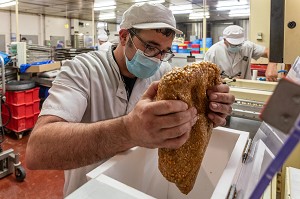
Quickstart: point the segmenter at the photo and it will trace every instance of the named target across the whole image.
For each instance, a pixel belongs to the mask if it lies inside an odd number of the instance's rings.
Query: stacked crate
[[[2,123],[4,124],[8,121],[10,117],[11,112],[11,118],[9,122],[6,126],[6,128],[12,131],[17,132],[22,132],[32,128],[36,122],[37,119],[40,112],[39,106],[40,102],[39,95],[39,87],[31,89],[22,91],[7,91],[5,95],[6,97],[6,103],[10,109],[10,113],[7,108],[7,107],[2,104]]]

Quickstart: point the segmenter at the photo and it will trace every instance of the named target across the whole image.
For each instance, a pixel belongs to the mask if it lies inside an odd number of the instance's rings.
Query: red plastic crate
[[[37,120],[39,114],[35,114],[27,117],[19,117],[21,118],[12,117],[7,125],[5,126],[6,128],[15,132],[20,132],[31,129],[33,128]],[[2,114],[2,119],[4,125],[7,121],[8,121],[9,117],[8,115]]]
[[[21,91],[6,91],[5,95],[6,97],[6,103],[11,104],[18,104],[31,103],[35,101],[39,100],[39,87],[37,87],[32,89]]]
[[[12,115],[12,117],[16,117],[17,118],[29,116],[36,114],[38,114],[40,111],[39,107],[40,103],[40,100],[38,100],[36,101],[31,103],[25,104],[7,104],[9,108]],[[9,115],[9,112],[6,106],[2,104],[2,113],[6,115]]]
[[[250,66],[251,71],[251,75],[252,75],[252,71],[255,70],[259,71],[258,72],[258,76],[265,76],[265,71],[267,70],[267,66],[269,65],[263,64],[251,64],[251,68]]]

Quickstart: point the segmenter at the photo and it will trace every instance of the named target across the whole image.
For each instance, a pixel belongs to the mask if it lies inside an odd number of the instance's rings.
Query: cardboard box
[[[48,71],[59,69],[60,69],[61,65],[61,62],[56,62],[49,64],[37,65],[29,67],[26,71],[26,73],[36,73]]]

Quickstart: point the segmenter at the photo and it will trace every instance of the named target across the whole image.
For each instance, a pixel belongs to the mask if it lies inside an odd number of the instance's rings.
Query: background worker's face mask
[[[229,52],[234,53],[236,53],[240,51],[241,47],[242,46],[238,46],[232,47],[233,46],[228,46],[228,48],[227,48]]]
[[[136,48],[133,42],[132,42],[136,50],[137,50],[133,58],[129,61],[125,53],[124,51],[124,53],[126,61],[127,69],[128,67],[129,72],[139,78],[148,78],[154,75],[155,73],[159,68],[162,62],[161,60],[154,57],[149,57],[145,56],[143,52],[139,49]]]

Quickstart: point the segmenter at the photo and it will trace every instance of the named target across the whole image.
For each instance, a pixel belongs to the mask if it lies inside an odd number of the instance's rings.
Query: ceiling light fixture
[[[203,19],[205,15],[205,18],[210,18],[210,17],[209,13],[204,13],[206,14],[202,13],[190,13],[189,18],[190,19]]]
[[[166,1],[164,0],[151,0],[149,1],[145,0],[135,0],[133,1],[137,4],[146,3],[146,2],[151,4],[152,3],[163,3]]]
[[[232,10],[245,9],[249,8],[249,5],[235,5],[233,6],[224,6],[215,8],[219,11],[230,10]]]
[[[94,7],[94,11],[108,10],[112,10],[116,8],[116,6],[114,5],[110,6],[108,6]]]
[[[242,1],[240,1],[242,0],[238,1],[234,0],[236,1],[219,1],[216,7],[218,8],[221,7],[226,7],[235,6],[248,5],[248,2],[246,0]]]
[[[112,19],[116,18],[116,17],[115,13],[107,13],[103,14],[100,14],[99,16],[99,20]]]
[[[116,6],[116,2],[114,1],[107,1],[99,0],[95,0],[94,7],[95,8],[105,7],[112,6]]]
[[[249,17],[250,15],[250,13],[238,13],[240,14],[236,13],[238,14],[230,14],[227,16],[232,17]]]
[[[173,11],[177,11],[192,10],[193,9],[192,4],[189,4],[185,5],[178,5],[175,6],[173,5],[168,8],[173,12]]]
[[[171,12],[174,14],[172,15],[181,14],[189,14],[193,12],[193,10],[175,10]]]
[[[240,10],[233,10],[229,12],[229,15],[236,14],[250,14],[250,9],[242,9]]]
[[[4,0],[0,1],[0,7],[3,7],[1,8],[6,7],[7,7],[16,5],[16,1],[7,0]]]
[[[179,14],[189,14],[193,12],[193,9],[192,4],[188,4],[186,5],[173,5],[169,6],[169,8],[172,12],[174,15]]]

